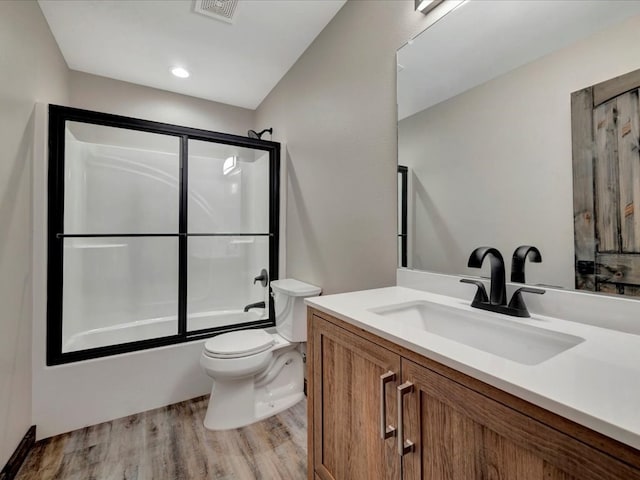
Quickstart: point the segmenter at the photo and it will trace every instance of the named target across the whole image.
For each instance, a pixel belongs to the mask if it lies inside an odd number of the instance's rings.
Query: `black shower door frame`
[[[250,328],[265,328],[275,326],[275,314],[272,295],[269,295],[268,318],[251,322],[191,331],[187,331],[187,237],[206,236],[269,236],[269,276],[272,281],[278,278],[279,250],[280,182],[280,144],[275,142],[140,119],[49,104],[49,132],[47,258],[47,365],[57,365],[187,342],[231,331]],[[173,335],[69,352],[62,352],[63,292],[63,267],[64,239],[76,237],[178,237],[178,333]],[[64,232],[65,158],[65,125],[67,121],[120,128],[177,137],[180,141],[179,160],[180,164],[178,233],[155,233],[151,234],[118,232],[105,234],[68,234]],[[196,140],[261,150],[269,153],[269,233],[187,233],[188,183],[188,140]]]

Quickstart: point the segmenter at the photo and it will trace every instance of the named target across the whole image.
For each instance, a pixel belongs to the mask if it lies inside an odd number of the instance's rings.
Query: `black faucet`
[[[531,317],[522,298],[521,294],[525,292],[527,293],[544,294],[544,290],[527,287],[521,287],[514,293],[508,305],[506,302],[506,288],[504,262],[503,257],[497,249],[490,247],[478,247],[471,254],[468,263],[468,267],[481,268],[484,259],[488,254],[491,264],[491,275],[490,296],[488,299],[485,287],[482,281],[464,278],[459,281],[476,285],[478,289],[471,304],[472,307],[509,315],[521,317]]]
[[[491,266],[491,275],[490,296],[489,300],[491,304],[500,305],[506,305],[506,295],[505,272],[503,257],[497,249],[490,247],[478,247],[471,254],[468,261],[468,267],[481,268],[484,259],[488,254]]]
[[[525,283],[525,261],[528,256],[531,262],[540,263],[543,261],[540,252],[536,247],[527,245],[522,245],[515,249],[512,257],[511,278],[511,282],[520,283]]]
[[[250,309],[257,308],[266,308],[265,302],[263,301],[259,302],[258,302],[247,305],[244,308],[244,312],[248,312]]]

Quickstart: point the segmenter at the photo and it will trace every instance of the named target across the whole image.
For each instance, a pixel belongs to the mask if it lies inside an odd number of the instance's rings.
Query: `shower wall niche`
[[[272,279],[277,278],[279,179],[279,144],[266,141],[50,105],[48,327],[47,364],[62,363],[191,340],[239,328],[272,326],[274,322],[270,289],[253,280],[265,268]],[[244,311],[245,306],[263,301],[266,307]]]

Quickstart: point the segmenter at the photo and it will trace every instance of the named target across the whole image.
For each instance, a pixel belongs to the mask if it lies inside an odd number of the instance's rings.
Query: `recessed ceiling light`
[[[190,75],[189,71],[181,67],[174,67],[171,69],[171,73],[175,76],[181,78],[188,78]]]

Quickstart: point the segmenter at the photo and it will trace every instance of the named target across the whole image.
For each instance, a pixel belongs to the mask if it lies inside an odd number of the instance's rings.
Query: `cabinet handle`
[[[396,428],[386,424],[386,385],[395,380],[396,374],[389,370],[388,372],[380,376],[380,415],[381,437],[384,440],[396,435]]]
[[[403,415],[404,417],[403,406],[403,399],[405,395],[413,392],[414,388],[413,384],[408,381],[397,387],[398,393],[397,397],[398,425],[398,452],[401,457],[412,451],[414,447],[414,443],[409,440],[404,440]]]

